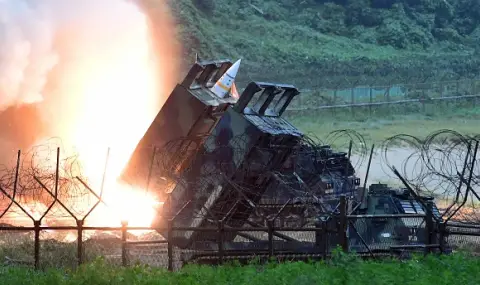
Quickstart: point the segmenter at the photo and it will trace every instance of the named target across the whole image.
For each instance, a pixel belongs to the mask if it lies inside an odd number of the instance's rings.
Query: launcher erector
[[[176,225],[188,227],[205,227],[211,225],[211,221],[219,217],[225,221],[225,226],[234,227],[242,227],[253,211],[256,205],[272,180],[271,172],[282,169],[284,163],[303,135],[300,131],[280,116],[294,96],[298,95],[298,90],[290,85],[284,85],[253,82],[245,90],[242,94],[239,101],[232,107],[227,109],[218,122],[215,127],[191,160],[190,171],[180,175],[180,182],[173,190],[164,207],[176,214]],[[216,234],[176,233],[177,240],[176,244],[186,246],[193,241],[216,241]],[[273,146],[282,146],[277,149]],[[230,239],[236,237],[232,235]]]
[[[217,226],[219,222],[225,227],[238,229],[250,225],[262,223],[262,216],[278,216],[283,211],[286,216],[305,215],[307,204],[312,204],[321,211],[334,215],[338,208],[339,195],[345,195],[353,200],[365,191],[359,187],[360,181],[346,153],[334,152],[330,146],[312,146],[304,143],[305,135],[282,116],[294,98],[301,93],[294,85],[259,82],[250,82],[238,97],[230,92],[223,97],[212,92],[212,88],[226,73],[233,64],[228,60],[195,62],[183,81],[175,87],[135,150],[123,174],[123,181],[137,186],[146,187],[164,203],[153,226],[166,228],[165,220],[175,219],[175,226],[187,228],[209,228]],[[173,245],[182,248],[214,248],[218,243],[218,232],[173,231]],[[222,236],[225,249],[266,249],[266,240],[237,231]],[[285,243],[275,242],[275,250],[287,250],[306,248],[307,251],[325,249],[327,239],[315,235],[315,241],[305,242],[278,232],[274,235]],[[243,243],[236,240],[239,236],[248,239],[251,243]],[[317,212],[311,217],[315,221],[321,218]],[[405,224],[398,224],[394,230],[406,228]],[[296,226],[304,226],[298,218]],[[156,170],[152,173],[152,165],[156,163]],[[361,207],[355,207],[360,211],[366,211]],[[167,232],[160,232],[166,237]]]
[[[208,61],[196,62],[189,71],[182,83],[178,84],[171,93],[152,123],[138,144],[131,157],[129,162],[123,172],[122,179],[129,184],[149,188],[162,199],[165,182],[165,176],[169,173],[151,173],[150,169],[155,157],[156,153],[172,141],[187,137],[192,138],[210,133],[228,107],[235,103],[237,99],[230,96],[219,98],[210,89],[232,65],[232,61],[226,60]],[[188,157],[180,156],[176,153],[163,152],[161,156],[169,156],[162,159],[169,163],[172,170],[181,168],[181,166],[187,164]]]

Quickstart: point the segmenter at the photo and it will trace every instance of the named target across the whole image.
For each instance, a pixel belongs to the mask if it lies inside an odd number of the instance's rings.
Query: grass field
[[[331,110],[315,111],[310,111],[288,114],[287,117],[293,124],[303,131],[320,138],[333,131],[344,129],[353,129],[362,134],[368,143],[375,143],[377,144],[390,137],[399,134],[407,134],[419,137],[423,137],[435,131],[443,129],[450,129],[465,134],[476,134],[480,133],[480,129],[478,126],[478,120],[480,117],[480,108],[468,108],[459,106],[451,108],[443,108],[437,105],[434,110],[426,112],[409,112],[405,114],[397,110],[383,110],[371,116],[362,112],[361,108],[357,108],[354,116],[349,109],[345,109],[333,114]]]
[[[458,253],[450,256],[441,256],[417,257],[407,261],[390,260],[374,261],[361,261],[347,255],[339,254],[331,261],[305,263],[299,262],[278,264],[273,262],[265,265],[253,264],[241,267],[233,264],[216,267],[206,266],[188,266],[177,272],[171,273],[161,269],[154,269],[142,266],[136,266],[125,268],[107,265],[101,260],[85,265],[74,271],[61,271],[57,270],[37,271],[19,267],[0,267],[0,274],[1,284],[9,285],[26,284],[46,284],[50,285],[71,284],[87,284],[91,285],[112,284],[217,284],[293,284],[297,285],[310,284],[354,284],[358,285],[367,284],[387,284],[391,285],[400,284],[404,285],[411,284],[477,284],[480,277],[480,259]]]

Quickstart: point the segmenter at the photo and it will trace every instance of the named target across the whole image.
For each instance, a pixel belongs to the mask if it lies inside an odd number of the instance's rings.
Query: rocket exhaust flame
[[[66,149],[75,148],[83,170],[82,176],[87,177],[93,189],[99,194],[107,148],[111,148],[102,196],[109,207],[98,207],[87,220],[90,225],[119,225],[121,220],[128,220],[130,226],[149,226],[155,213],[152,207],[160,203],[142,189],[133,189],[116,181],[138,142],[151,123],[177,79],[178,65],[176,59],[180,50],[175,39],[175,28],[169,14],[167,4],[160,1],[155,1],[155,9],[145,14],[132,1],[114,0],[93,0],[71,1],[45,0],[38,2],[23,0],[0,1],[0,25],[5,32],[0,35],[0,158],[13,149],[42,143],[49,137],[60,137]],[[17,117],[22,117],[27,128],[12,125]],[[28,106],[29,116],[25,116],[23,106]],[[155,36],[157,32],[163,37],[157,40]],[[70,156],[74,151],[64,154]]]

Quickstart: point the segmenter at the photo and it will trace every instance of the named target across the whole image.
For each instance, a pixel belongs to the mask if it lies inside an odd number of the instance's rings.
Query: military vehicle
[[[238,98],[230,96],[219,98],[210,89],[233,63],[228,60],[195,62],[182,83],[177,85],[140,142],[124,172],[123,179],[129,183],[147,187],[165,202],[153,226],[165,226],[168,219],[177,227],[184,227],[185,231],[174,231],[171,240],[179,248],[201,250],[219,250],[220,239],[224,250],[231,252],[247,251],[264,252],[269,248],[277,253],[327,253],[338,243],[341,233],[339,229],[340,197],[345,197],[346,202],[343,212],[350,215],[346,226],[350,250],[364,252],[414,244],[426,244],[424,231],[428,223],[420,216],[413,218],[404,214],[425,213],[427,204],[434,204],[432,200],[419,197],[409,190],[394,190],[380,184],[374,184],[365,192],[346,153],[333,151],[329,145],[316,145],[282,116],[290,103],[300,92],[292,85],[251,81]],[[284,227],[313,227],[323,225],[323,231],[303,233],[282,232],[277,229]],[[273,233],[274,241],[266,232],[253,234],[239,229],[267,225],[277,228]],[[213,227],[227,229],[220,238],[218,232],[189,230]],[[167,236],[165,229],[161,234]]]
[[[427,241],[428,236],[427,233],[428,227],[427,222],[423,216],[427,214],[427,211],[431,211],[432,221],[432,230],[443,221],[442,216],[434,202],[432,197],[422,196],[417,195],[407,188],[392,188],[385,184],[377,183],[379,184],[371,184],[364,199],[359,206],[352,214],[361,217],[354,220],[349,229],[349,234],[350,250],[355,251],[362,251],[391,250],[391,248],[399,248],[397,249],[412,247],[435,243],[439,243],[439,235],[432,235],[435,240]],[[417,217],[407,217],[404,215],[420,215]],[[366,218],[361,218],[363,214]]]

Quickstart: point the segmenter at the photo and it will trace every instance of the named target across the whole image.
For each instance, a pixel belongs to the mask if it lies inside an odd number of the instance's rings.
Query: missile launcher
[[[236,75],[240,61],[235,64],[228,60],[215,61],[196,61],[181,84],[176,86],[135,150],[123,174],[123,180],[138,187],[146,187],[165,202],[152,226],[166,228],[166,220],[187,230],[173,232],[170,241],[177,247],[185,249],[218,250],[219,236],[217,232],[188,230],[187,229],[221,227],[234,229],[222,235],[224,250],[268,250],[268,242],[264,236],[255,236],[238,230],[246,226],[265,226],[265,222],[273,217],[279,220],[293,220],[287,226],[299,227],[322,224],[328,227],[338,228],[339,201],[344,195],[347,199],[348,214],[369,216],[384,212],[374,210],[386,205],[385,201],[396,201],[389,206],[399,208],[391,215],[402,215],[407,211],[399,206],[421,199],[410,193],[395,194],[390,190],[382,192],[377,185],[370,186],[370,191],[363,189],[347,154],[335,151],[329,146],[306,143],[308,137],[282,116],[294,98],[301,93],[294,85],[263,82],[250,82],[239,96],[232,78]],[[367,222],[359,218],[347,226],[348,235],[352,237],[349,248],[371,252],[368,246],[378,243],[377,235],[397,246],[407,244],[411,241],[410,237],[399,239],[399,235],[419,232],[410,229],[417,226],[408,224],[405,218],[392,218],[383,229],[373,229],[376,220]],[[339,235],[316,232],[309,240],[302,239],[297,236],[274,232],[276,239],[273,246],[276,252],[290,252],[317,253],[331,250],[339,240]],[[365,243],[362,235],[371,236],[372,230],[375,237]],[[161,235],[167,236],[167,230],[160,230]],[[283,227],[285,223],[280,223],[274,227]],[[419,226],[425,228],[425,222]]]

